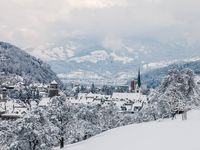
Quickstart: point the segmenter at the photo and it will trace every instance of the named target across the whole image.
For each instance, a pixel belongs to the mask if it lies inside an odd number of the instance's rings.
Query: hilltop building
[[[51,97],[58,96],[59,95],[59,91],[58,84],[55,80],[51,82],[48,89],[48,95],[51,99]]]

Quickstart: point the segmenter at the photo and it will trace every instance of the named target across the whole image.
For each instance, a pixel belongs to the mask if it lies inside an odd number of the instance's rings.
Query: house
[[[89,93],[79,93],[77,99],[74,101],[79,101],[79,103],[90,104],[88,103],[102,104],[106,101],[111,101],[111,96],[109,95],[95,94],[91,92]]]
[[[4,86],[4,88],[0,89],[0,102],[6,102],[7,100],[7,90]]]
[[[117,100],[120,101],[120,100],[123,101],[130,100],[134,102],[138,101],[142,102],[145,101],[146,103],[147,99],[147,96],[142,94],[143,93],[118,93],[114,92],[112,96],[112,100],[117,101]]]
[[[25,104],[17,102],[16,100],[8,100],[7,102],[3,104],[3,103],[0,104],[0,108],[3,109],[3,113],[0,114],[0,118],[4,120],[15,120],[22,117],[29,109],[28,108]]]
[[[5,113],[1,115],[0,114],[0,118],[3,120],[16,120],[20,118],[22,117],[20,116],[19,115],[14,113],[8,114],[9,113]]]
[[[95,98],[96,99],[102,98],[102,95],[100,94],[95,94],[91,92],[86,95],[86,100],[92,100],[92,102]]]
[[[0,103],[0,116],[6,112],[5,105],[2,104],[4,103]]]
[[[143,94],[139,92],[140,93],[113,93],[112,97],[112,101],[114,101],[119,108],[121,108],[122,111],[126,111],[131,112],[139,111],[143,106],[143,105],[148,103],[148,99],[146,95],[143,95]]]

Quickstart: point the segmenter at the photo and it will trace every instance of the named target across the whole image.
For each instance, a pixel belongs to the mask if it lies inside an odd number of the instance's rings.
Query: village
[[[6,119],[15,120],[21,117],[25,114],[32,109],[36,107],[48,107],[50,103],[52,98],[55,96],[65,95],[65,93],[59,88],[59,84],[54,80],[48,85],[30,85],[28,89],[22,82],[20,85],[14,86],[2,85],[0,91],[0,119]],[[138,73],[138,80],[132,80],[130,86],[123,86],[129,90],[118,92],[114,91],[112,94],[104,94],[95,92],[91,90],[87,92],[78,91],[76,95],[66,95],[66,102],[67,101],[75,105],[79,104],[92,105],[100,105],[104,106],[109,105],[116,105],[122,113],[133,113],[139,111],[148,103],[148,99],[147,95],[143,94],[141,84],[140,78],[140,74]],[[19,92],[17,98],[10,93],[17,92],[15,91]],[[23,96],[24,91],[26,91],[25,96]]]

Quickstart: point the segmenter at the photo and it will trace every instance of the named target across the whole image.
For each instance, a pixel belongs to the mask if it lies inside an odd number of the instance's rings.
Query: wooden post
[[[184,111],[182,114],[182,120],[187,120],[187,111]]]

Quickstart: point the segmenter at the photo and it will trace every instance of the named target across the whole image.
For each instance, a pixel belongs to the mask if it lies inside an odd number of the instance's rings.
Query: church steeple
[[[141,80],[140,69],[139,67],[138,73],[138,77],[137,81],[139,89],[141,86]]]

